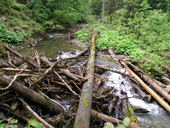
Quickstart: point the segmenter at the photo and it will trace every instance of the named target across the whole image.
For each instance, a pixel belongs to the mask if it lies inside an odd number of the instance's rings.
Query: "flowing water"
[[[143,128],[170,128],[170,114],[167,112],[160,106],[155,102],[151,103],[146,102],[139,98],[129,98],[129,100],[132,106],[146,109],[150,112],[146,113],[135,113],[136,116],[140,124]],[[45,40],[44,40],[39,44],[34,47],[34,49],[38,51],[38,53],[44,53],[46,57],[52,58],[56,58],[56,52],[61,51],[68,51],[71,49],[75,49],[80,50],[80,48],[76,46],[66,43],[66,40],[63,40],[62,36],[64,36],[60,33],[54,33],[52,34],[48,34]],[[118,93],[123,96],[120,92],[122,90],[127,93],[128,98],[129,97],[138,96],[138,95],[130,85],[131,85],[130,81],[119,74],[114,72],[108,71],[106,71],[102,76],[109,79],[105,82],[103,86],[104,87],[110,86],[117,90],[117,91],[113,93]],[[110,67],[110,68],[118,70],[118,71],[127,72],[125,69],[121,69],[112,59],[104,57],[97,57],[96,60],[96,64],[107,65],[111,66]],[[21,54],[26,54],[24,55],[30,54],[30,48],[28,48],[20,51]],[[67,57],[71,56],[70,52],[63,52],[62,58],[63,57]]]
[[[38,44],[34,47],[33,46],[34,50],[37,50],[39,54],[44,53],[46,57],[51,58],[56,58],[56,52],[60,52],[63,51],[65,52],[71,50],[69,49],[74,49],[81,50],[81,48],[76,46],[72,44],[67,43],[67,40],[63,38],[64,34],[62,33],[49,33],[51,34],[47,34],[45,38],[42,42]],[[26,48],[21,50],[18,52],[24,55],[28,55],[31,54],[31,48]]]
[[[170,128],[170,114],[166,111],[160,106],[155,102],[151,103],[146,102],[143,100],[139,98],[129,98],[129,100],[130,104],[134,107],[138,107],[146,109],[150,112],[146,113],[135,113],[136,116],[141,126],[142,126],[145,128]],[[127,93],[127,96],[130,97],[137,97],[138,95],[134,90],[130,84],[131,84],[129,80],[125,78],[121,75],[117,73],[109,71],[106,71],[102,76],[109,79],[105,82],[103,86],[105,87],[110,86],[117,90],[117,91],[113,93],[117,94],[118,93],[123,96],[120,92],[122,90]],[[101,57],[96,59],[96,63],[98,64],[105,65],[110,65],[110,68],[120,71],[128,73],[125,69],[121,69],[119,66],[109,59],[103,58],[102,59]]]

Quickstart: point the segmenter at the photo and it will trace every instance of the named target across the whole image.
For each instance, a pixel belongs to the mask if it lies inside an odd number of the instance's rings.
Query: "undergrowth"
[[[104,50],[108,48],[109,47],[115,49],[116,54],[122,54],[126,55],[135,60],[140,68],[141,68],[147,73],[152,76],[156,77],[162,75],[163,73],[170,64],[170,60],[166,57],[166,55],[169,51],[170,47],[170,33],[169,35],[170,28],[170,24],[168,20],[169,19],[167,14],[163,14],[162,12],[157,10],[154,10],[147,13],[147,17],[143,14],[137,15],[136,13],[136,18],[133,19],[129,18],[128,26],[122,22],[121,21],[121,17],[114,22],[112,23],[108,23],[103,26],[97,20],[95,23],[86,25],[79,31],[75,34],[76,38],[77,38],[82,42],[87,42],[90,37],[90,32],[92,28],[95,28],[96,32],[96,44],[98,49],[100,50]],[[135,27],[140,24],[140,27]],[[118,18],[118,15],[114,17]],[[136,21],[137,19],[138,17],[138,21]]]

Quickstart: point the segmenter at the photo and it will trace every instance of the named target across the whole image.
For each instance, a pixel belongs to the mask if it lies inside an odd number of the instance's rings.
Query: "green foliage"
[[[82,42],[88,42],[89,38],[89,30],[84,28],[85,29],[82,29],[80,30],[75,33],[75,37],[81,41]]]
[[[17,3],[16,1],[12,1],[14,2],[10,5],[11,7],[12,8],[19,11],[26,10],[28,10],[28,7],[26,5]]]
[[[4,24],[2,23],[0,23],[0,40],[4,42],[11,43],[15,43],[19,44],[22,43],[23,39],[24,41],[24,35],[25,37],[26,33],[17,31],[18,32],[15,32],[11,30],[7,30]]]
[[[5,120],[4,118],[4,120],[0,120],[0,128],[16,128],[17,126],[18,120],[17,119],[9,118]],[[28,120],[28,123],[26,127],[23,128],[45,128],[43,124],[38,122],[34,119],[35,120]]]
[[[129,117],[127,117],[123,119],[123,124],[118,125],[116,128],[128,128],[126,127],[131,128],[139,128],[141,127],[137,126],[137,124],[133,122],[130,122],[130,121]],[[106,127],[102,127],[105,128],[115,128],[110,126],[104,126]]]
[[[50,9],[49,9],[44,6],[43,5],[41,1],[42,0],[36,0],[34,4],[34,6],[32,10],[33,15],[36,21],[41,23],[45,22],[45,19],[46,21],[49,17]]]
[[[5,120],[0,120],[0,128],[16,128],[17,127],[16,123],[18,123],[18,120],[10,118],[6,119],[7,120],[3,119]],[[5,123],[6,122],[8,123]]]
[[[45,126],[43,124],[38,122],[35,120],[29,120],[28,122],[28,126],[24,127],[25,128],[41,128]]]
[[[21,13],[23,12],[19,13],[19,15],[21,18],[21,19],[29,21],[31,19],[23,13]]]
[[[29,26],[25,25],[21,27],[23,29],[27,29],[28,27]]]
[[[46,22],[43,22],[42,26],[44,27],[45,31],[53,30],[52,29],[54,25],[53,22],[48,21],[44,21]]]

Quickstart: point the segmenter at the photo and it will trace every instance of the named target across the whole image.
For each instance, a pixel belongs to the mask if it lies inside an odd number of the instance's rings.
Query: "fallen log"
[[[132,83],[132,87],[134,87],[142,98],[145,100],[148,100],[148,95],[139,88],[136,84]]]
[[[45,107],[50,111],[57,113],[63,113],[63,108],[50,100],[41,95],[33,90],[27,87],[20,83],[15,81],[10,87],[10,89],[11,89],[17,93],[18,93],[29,100],[30,100],[39,104]],[[1,75],[3,76],[0,76],[0,81],[2,82],[0,82],[2,86],[7,85],[9,85],[11,83],[12,79],[9,77],[5,75]]]
[[[92,109],[91,110],[91,116],[96,117],[107,122],[111,122],[117,124],[122,124],[123,122],[122,121],[117,119],[110,116],[108,116],[104,114],[98,112]]]
[[[123,66],[128,70],[130,74],[134,76],[137,81],[141,84],[143,88],[155,98],[155,101],[156,99],[159,103],[160,104],[170,113],[170,107],[168,103],[166,102],[158,95],[150,88],[134,73],[125,63],[126,62],[122,62]]]
[[[0,55],[1,53],[3,57],[6,57],[7,55],[7,51],[4,49],[3,44],[2,42],[0,45]]]
[[[79,81],[81,80],[72,73],[68,70],[66,69],[60,69],[61,72],[70,78],[77,81]]]
[[[27,72],[31,72],[31,70],[27,69],[21,69],[9,68],[2,68],[3,71],[8,71],[13,72],[11,71],[18,72],[22,72],[20,71]]]
[[[161,79],[164,84],[169,85],[170,85],[170,79],[165,76],[162,76]]]
[[[161,95],[169,102],[170,102],[170,95],[162,88],[153,81],[147,76],[144,74],[140,72],[137,73],[148,83]]]
[[[36,119],[42,123],[47,127],[50,128],[54,128],[54,127],[41,118],[38,114],[33,111],[33,110],[26,102],[19,98],[20,102],[21,101],[25,107],[29,112],[29,114],[30,112],[32,116],[33,115]]]
[[[122,106],[123,113],[124,117],[129,117],[130,118],[130,122],[134,122],[135,123],[139,126],[139,123],[134,113],[134,111],[128,100],[129,99],[123,99]]]
[[[90,118],[90,114],[92,98],[93,83],[94,77],[94,72],[95,56],[95,32],[93,31],[91,39],[91,44],[92,42],[91,47],[90,53],[89,57],[90,56],[87,66],[87,72],[86,74],[87,82],[84,83],[83,86],[81,95],[78,108],[76,118],[74,124],[74,128],[89,128]]]
[[[109,52],[111,56],[118,64],[121,68],[123,68],[121,64],[120,64],[118,60],[115,56],[111,48],[109,48],[108,52]]]
[[[132,77],[134,76],[127,74],[126,74],[122,72],[109,68],[98,65],[94,65],[97,67],[101,68],[105,70],[107,70],[118,73],[125,76]]]
[[[1,43],[4,47],[19,57],[22,58],[22,55],[16,52],[7,46],[5,44]]]
[[[77,54],[72,56],[71,58],[76,58],[80,56],[89,50],[88,49],[87,47],[86,49],[85,49]]]

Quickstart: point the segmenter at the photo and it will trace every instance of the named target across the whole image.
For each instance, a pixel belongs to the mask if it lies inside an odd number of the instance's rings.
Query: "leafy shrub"
[[[80,30],[75,33],[75,37],[81,41],[82,42],[88,42],[89,38],[89,31],[86,29],[82,29]]]
[[[44,21],[46,22],[43,22],[42,26],[43,26],[45,31],[48,31],[52,29],[54,25],[53,22],[48,21]]]
[[[22,18],[21,19],[29,21],[31,19],[23,13],[21,13],[18,15]]]
[[[23,29],[27,29],[28,27],[29,26],[25,25],[21,27]]]
[[[25,33],[20,32],[18,31],[16,32],[9,30],[8,31],[3,23],[0,23],[0,37],[1,41],[9,43],[15,43],[20,44],[24,39]]]

